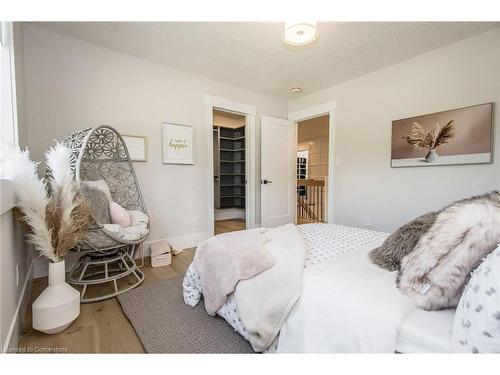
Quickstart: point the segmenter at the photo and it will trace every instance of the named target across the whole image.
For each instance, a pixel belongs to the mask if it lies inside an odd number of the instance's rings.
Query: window
[[[14,62],[13,39],[13,26],[12,22],[1,22],[1,35],[0,76],[0,105],[1,120],[0,139],[1,143],[18,144],[17,133],[16,103],[15,94]]]
[[[1,22],[1,33],[0,38],[1,42],[0,49],[0,125],[0,154],[2,148],[7,144],[14,145],[18,145],[17,122],[16,101],[14,61],[13,34],[13,26],[12,22]],[[0,167],[0,178],[3,178],[3,172]]]

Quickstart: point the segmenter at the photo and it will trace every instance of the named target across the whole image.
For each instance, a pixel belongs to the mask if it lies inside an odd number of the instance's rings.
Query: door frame
[[[255,135],[257,106],[236,101],[229,99],[205,94],[204,99],[206,110],[206,122],[207,156],[208,165],[207,172],[208,216],[207,228],[210,236],[214,236],[214,187],[213,172],[214,168],[213,159],[213,110],[216,109],[227,112],[239,114],[245,117],[245,162],[246,194],[245,210],[246,220],[246,228],[254,228],[256,224],[255,211],[256,213],[255,186],[256,166],[255,162],[256,146],[256,140]]]
[[[329,116],[329,144],[328,167],[328,190],[327,195],[328,199],[327,216],[327,221],[330,225],[335,223],[334,187],[335,173],[335,139],[336,119],[335,115],[336,109],[336,101],[331,101],[326,103],[288,114],[288,119],[295,121],[297,128],[298,126],[298,122],[328,114]],[[297,146],[298,139],[297,138],[296,144]],[[296,211],[296,203],[294,206]],[[297,150],[296,148],[295,153],[296,155]],[[298,128],[296,132],[298,134]],[[296,185],[296,179],[294,184]]]

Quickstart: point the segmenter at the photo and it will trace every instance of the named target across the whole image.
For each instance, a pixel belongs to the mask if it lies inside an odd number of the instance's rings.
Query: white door
[[[261,225],[264,227],[273,227],[294,222],[295,213],[296,157],[296,127],[294,121],[287,120],[263,116],[261,123]]]

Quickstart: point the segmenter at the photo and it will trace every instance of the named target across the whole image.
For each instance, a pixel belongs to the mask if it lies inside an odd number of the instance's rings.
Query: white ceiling
[[[62,23],[35,23],[36,25],[136,56],[180,70],[207,77],[252,90],[287,97],[293,97],[289,90],[294,86],[301,86],[305,95],[368,73],[451,43],[500,26],[500,23],[400,22],[351,22],[343,23],[335,22],[319,23],[319,37],[313,44],[302,47],[285,46],[281,38],[283,23],[263,23],[169,22],[66,22]]]

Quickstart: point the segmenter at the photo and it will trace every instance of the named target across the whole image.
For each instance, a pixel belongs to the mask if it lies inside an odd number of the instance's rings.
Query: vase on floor
[[[32,306],[33,324],[33,328],[41,332],[48,334],[54,334],[62,331],[68,327],[80,314],[80,293],[65,281],[65,260],[55,263],[49,263],[48,286],[34,302]]]
[[[425,161],[430,163],[436,161],[439,157],[438,153],[437,153],[436,149],[430,149],[428,153],[425,158]]]

